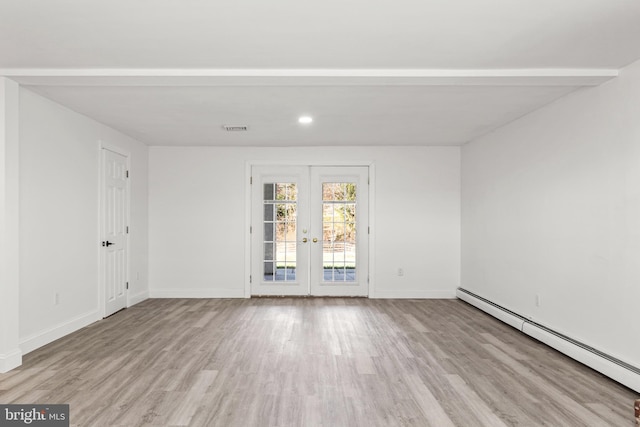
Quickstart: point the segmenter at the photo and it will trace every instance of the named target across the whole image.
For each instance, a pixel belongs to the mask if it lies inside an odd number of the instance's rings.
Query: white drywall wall
[[[131,264],[130,295],[138,300],[145,298],[147,291],[147,147],[124,135],[21,87],[20,96],[20,322],[19,330],[23,349],[28,351],[96,319],[101,311],[98,305],[99,285],[99,170],[100,142],[121,148],[131,154],[131,232],[130,236]],[[55,293],[59,293],[59,304],[55,304]]]
[[[633,328],[637,324],[640,290],[640,62],[621,69],[620,77],[599,87],[583,89],[462,147],[462,287],[509,309],[636,366],[640,366],[640,347]]]
[[[246,166],[248,162],[327,164],[351,162],[372,162],[375,166],[375,204],[373,208],[375,248],[375,297],[454,297],[459,281],[460,232],[459,227],[459,147],[392,147],[304,148],[283,148],[149,147],[149,174],[150,296],[180,296],[243,297],[249,272],[245,270],[246,202]],[[398,267],[404,268],[404,277],[397,276]]]
[[[0,373],[5,372],[21,364],[22,353],[19,347],[19,338],[17,325],[19,321],[19,315],[17,302],[19,293],[19,259],[18,255],[19,241],[19,166],[18,162],[19,150],[19,119],[18,115],[19,97],[19,87],[17,83],[9,79],[0,77]]]

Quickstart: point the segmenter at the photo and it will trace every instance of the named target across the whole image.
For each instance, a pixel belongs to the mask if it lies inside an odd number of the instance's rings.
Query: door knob
[[[302,239],[303,244],[304,243],[307,243],[308,239],[306,237]]]
[[[313,238],[312,241],[315,243],[317,243],[318,239],[317,238]]]
[[[111,245],[114,245],[114,243],[107,241],[103,241],[102,244],[103,247],[107,247]]]

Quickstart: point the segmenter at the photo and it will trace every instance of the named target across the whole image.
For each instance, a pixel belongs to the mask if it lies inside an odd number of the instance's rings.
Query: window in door
[[[297,187],[295,183],[274,183],[270,182],[263,184],[263,218],[264,244],[263,275],[265,281],[287,282],[296,280],[297,250]]]
[[[324,182],[322,186],[323,269],[323,281],[328,282],[352,282],[356,280],[356,236],[357,228],[356,219],[357,187],[355,183],[349,182]]]

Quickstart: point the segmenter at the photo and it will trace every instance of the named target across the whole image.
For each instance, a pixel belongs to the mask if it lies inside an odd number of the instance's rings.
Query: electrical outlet
[[[402,268],[398,268],[397,273],[398,276],[404,276],[404,269]]]
[[[60,303],[60,296],[58,292],[55,293],[54,305],[59,305]]]
[[[541,305],[541,297],[538,293],[537,295],[536,293],[535,300],[536,307],[540,307]]]

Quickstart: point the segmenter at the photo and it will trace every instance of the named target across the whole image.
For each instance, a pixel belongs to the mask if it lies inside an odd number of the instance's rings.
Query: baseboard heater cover
[[[458,288],[456,294],[458,298],[484,311],[505,323],[521,331],[522,331],[524,323],[524,318],[502,307],[472,293],[461,288]]]
[[[456,294],[458,298],[480,309],[537,340],[553,348],[620,383],[640,393],[640,368],[636,367],[578,341],[566,336],[547,327],[539,324],[473,293],[462,288],[458,288]]]

